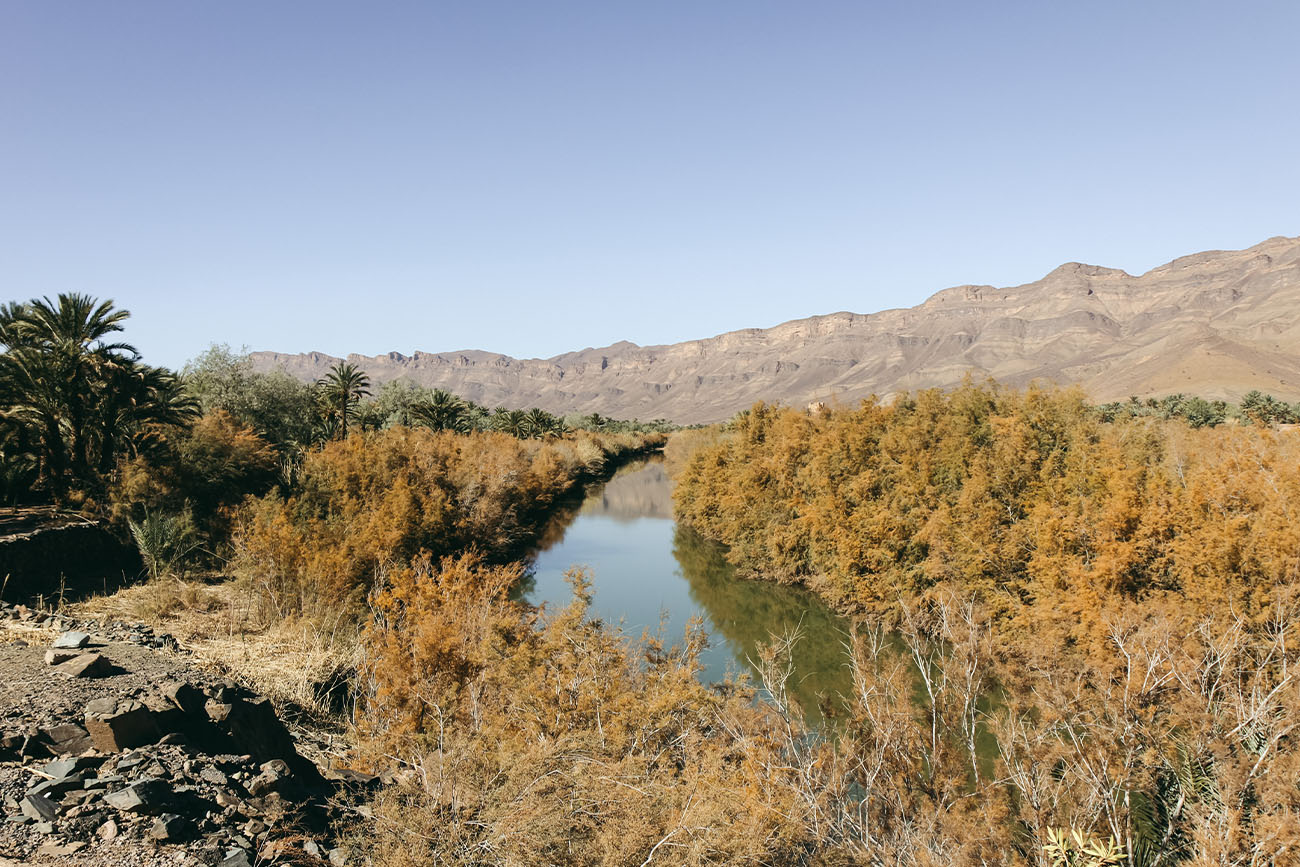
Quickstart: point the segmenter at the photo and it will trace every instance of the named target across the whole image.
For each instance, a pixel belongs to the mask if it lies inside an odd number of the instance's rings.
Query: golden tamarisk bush
[[[476,432],[469,435],[398,427],[331,442],[304,457],[297,492],[288,497],[271,494],[248,505],[235,540],[236,568],[277,616],[336,612],[341,606],[362,614],[366,595],[378,570],[391,563],[405,564],[424,550],[438,556],[472,547],[497,558],[516,552],[538,533],[558,498],[602,471],[610,461],[656,446],[664,440],[661,434],[595,434],[583,432],[542,440],[520,440],[502,433]]]
[[[1104,633],[1098,615],[1122,600],[1162,600],[1192,613],[1229,609],[1256,620],[1276,586],[1300,579],[1300,526],[1292,512],[1300,498],[1300,439],[1294,432],[1230,426],[1192,430],[1184,422],[1143,418],[1104,423],[1079,392],[968,385],[948,393],[934,390],[901,397],[888,406],[873,402],[816,415],[759,404],[736,420],[728,437],[697,451],[679,479],[675,497],[678,519],[729,547],[729,558],[750,575],[807,583],[847,611],[895,618],[899,600],[921,598],[939,589],[974,594],[1004,626],[1050,647],[1090,643]]]
[[[458,865],[797,864],[830,846],[811,831],[821,795],[804,787],[801,776],[828,748],[811,742],[800,748],[811,755],[799,769],[790,765],[785,745],[807,736],[792,722],[753,702],[753,692],[736,683],[707,688],[696,678],[704,633],[697,623],[677,647],[649,639],[635,645],[587,614],[590,597],[585,575],[573,573],[574,602],[563,610],[544,617],[506,599],[505,590],[518,575],[516,567],[490,568],[468,555],[434,564],[427,557],[387,572],[362,640],[367,660],[358,725],[364,753],[377,766],[403,765],[403,782],[376,803],[375,860],[382,865]]]
[[[898,630],[860,627],[846,657],[855,681],[851,708],[839,727],[819,737],[803,729],[790,703],[792,635],[775,638],[758,653],[764,702],[743,684],[701,685],[696,678],[702,633],[692,628],[676,648],[647,637],[637,644],[590,617],[586,577],[575,572],[573,602],[560,612],[540,614],[506,599],[518,567],[488,567],[472,555],[385,569],[362,644],[365,659],[357,724],[360,758],[378,767],[400,767],[399,783],[378,798],[372,852],[380,865],[745,865],[1048,865],[1083,854],[1101,839],[1135,865],[1280,865],[1300,844],[1300,753],[1293,744],[1300,713],[1297,596],[1281,591],[1265,606],[1267,625],[1255,625],[1224,611],[1190,624],[1164,610],[1133,607],[1106,618],[1103,650],[1076,663],[1007,652],[987,611],[974,600],[940,593],[918,606],[902,606]],[[1085,844],[1061,846],[1063,828]]]

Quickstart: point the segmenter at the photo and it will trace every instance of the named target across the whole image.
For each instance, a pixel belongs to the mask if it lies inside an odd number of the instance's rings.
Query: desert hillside
[[[869,314],[835,313],[669,345],[643,347],[627,342],[540,359],[519,359],[483,351],[348,356],[367,371],[375,384],[405,377],[424,386],[443,388],[487,406],[540,407],[554,413],[597,412],[614,417],[667,418],[682,423],[718,421],[761,399],[798,405],[817,400],[851,402],[870,395],[957,384],[967,373],[1018,386],[1034,380],[1082,384],[1097,401],[1184,392],[1231,400],[1254,388],[1291,400],[1300,398],[1300,238],[1276,237],[1242,251],[1210,251],[1183,257],[1138,276],[1105,267],[1068,262],[1035,282],[1013,287],[961,286],[940,291],[916,307]],[[321,353],[289,354],[258,352],[252,355],[259,370],[282,368],[296,377],[313,381],[338,359]]]

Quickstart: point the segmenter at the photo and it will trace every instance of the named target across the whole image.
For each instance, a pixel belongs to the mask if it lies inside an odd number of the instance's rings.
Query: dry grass
[[[164,579],[131,587],[69,606],[68,613],[74,616],[145,623],[173,635],[199,664],[235,677],[280,704],[288,703],[323,714],[338,710],[323,687],[340,681],[342,675],[355,670],[358,652],[354,634],[298,618],[270,621],[260,617],[255,595],[245,583],[232,580]]]

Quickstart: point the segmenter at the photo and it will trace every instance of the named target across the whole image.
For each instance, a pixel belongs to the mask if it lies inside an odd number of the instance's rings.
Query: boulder
[[[83,648],[89,643],[90,635],[84,632],[76,631],[67,631],[58,637],[51,646],[55,649],[62,649],[73,650]]]
[[[160,813],[174,799],[170,785],[161,779],[153,778],[145,778],[128,787],[105,795],[104,800],[107,804],[120,812],[154,814]]]
[[[112,713],[90,712],[90,706],[86,717],[86,727],[93,741],[95,748],[103,752],[116,752],[157,742],[163,734],[152,712],[140,702],[127,700],[116,702]]]
[[[92,748],[93,742],[87,730],[81,726],[74,723],[65,723],[39,729],[37,738],[53,755],[77,755]]]
[[[97,653],[82,653],[72,659],[55,666],[57,670],[72,678],[94,678],[108,676],[114,671],[111,661],[104,655]]]
[[[67,777],[77,772],[97,767],[102,763],[104,759],[97,757],[80,756],[72,758],[62,759],[49,762],[40,769],[50,779],[58,779]]]
[[[247,850],[241,849],[235,849],[228,852],[223,860],[218,863],[217,867],[252,867]]]
[[[156,819],[149,832],[151,838],[160,842],[172,843],[181,841],[191,836],[194,829],[192,824],[188,818],[173,813],[165,813]]]
[[[44,658],[45,663],[52,666],[59,665],[72,659],[79,655],[76,651],[51,649],[46,651]]]
[[[51,799],[41,794],[28,794],[21,802],[20,807],[22,814],[36,821],[52,821],[59,815],[59,808]]]
[[[270,701],[263,697],[247,698],[233,697],[225,702],[210,700],[204,705],[209,719],[229,736],[238,750],[261,762],[273,759],[298,760],[298,755],[291,735],[276,714]]]
[[[162,695],[178,709],[188,715],[201,715],[204,711],[206,698],[201,691],[189,683],[180,681],[170,681],[163,684],[161,690]]]

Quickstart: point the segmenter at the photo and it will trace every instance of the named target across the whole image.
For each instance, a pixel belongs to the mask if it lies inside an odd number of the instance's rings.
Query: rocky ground
[[[267,699],[194,663],[171,638],[144,626],[73,620],[0,603],[0,796],[4,817],[0,824],[0,864],[163,865],[359,864],[340,831],[366,820],[365,794],[380,783],[375,777],[331,766],[327,739],[302,730],[290,731]]]

